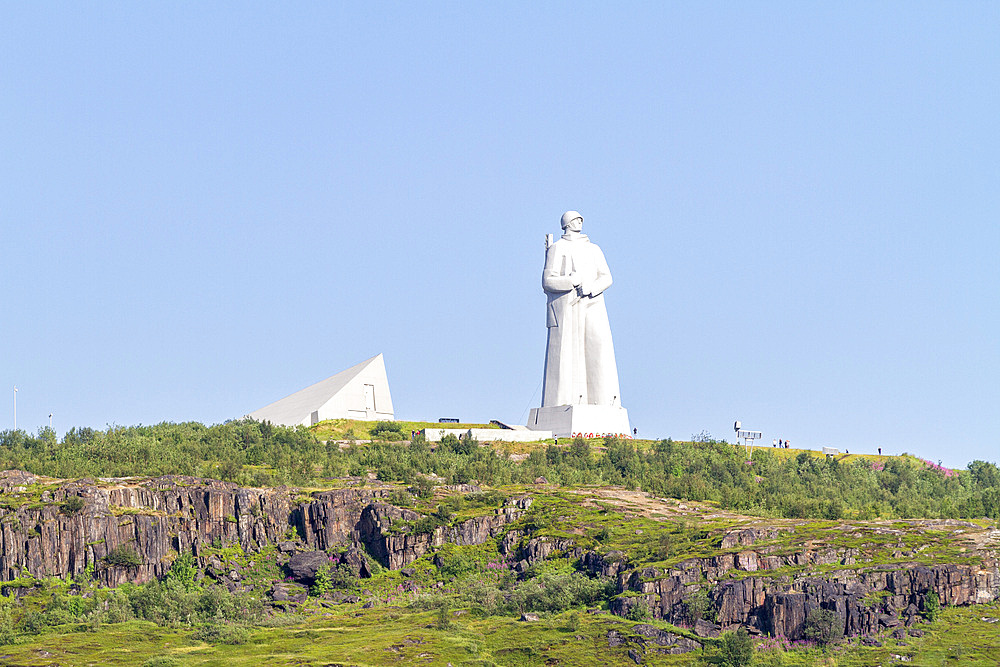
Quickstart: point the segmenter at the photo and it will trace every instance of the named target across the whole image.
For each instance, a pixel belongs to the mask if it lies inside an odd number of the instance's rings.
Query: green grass
[[[192,631],[184,628],[161,628],[149,622],[132,622],[102,626],[97,632],[77,631],[76,626],[66,626],[3,648],[4,663],[23,665],[137,665],[156,656],[170,656],[183,665],[229,666],[258,665],[327,665],[336,663],[364,666],[427,664],[432,665],[541,665],[590,666],[629,663],[625,648],[610,649],[605,638],[610,628],[626,632],[633,624],[611,616],[586,614],[584,610],[576,610],[577,629],[569,629],[571,612],[527,624],[508,617],[475,618],[466,610],[453,610],[449,630],[437,630],[436,611],[413,611],[400,607],[378,607],[364,611],[351,604],[349,609],[314,611],[303,621],[286,627],[254,629],[247,645],[211,645],[191,639]],[[691,656],[649,656],[645,665],[691,665]]]
[[[193,640],[191,628],[162,628],[144,621],[101,626],[95,633],[70,624],[2,648],[4,664],[31,665],[138,665],[155,656],[171,656],[181,665],[325,665],[341,663],[360,666],[425,664],[537,666],[556,664],[565,666],[628,665],[627,647],[609,649],[606,638],[612,628],[628,635],[633,623],[604,614],[595,615],[576,610],[528,623],[502,617],[476,618],[464,609],[451,611],[451,629],[438,630],[435,611],[414,611],[403,607],[383,606],[361,611],[356,605],[343,605],[330,609],[314,607],[301,621],[282,627],[264,627],[253,630],[246,645],[212,645]],[[994,666],[1000,661],[1000,627],[980,620],[984,616],[1000,617],[1000,604],[945,609],[939,622],[917,626],[926,632],[923,637],[907,637],[902,643],[882,635],[883,647],[865,647],[855,639],[824,650],[806,647],[758,652],[758,665],[863,667],[902,664],[931,667],[947,665]],[[643,665],[713,664],[714,647],[672,657],[646,651]],[[908,656],[912,661],[903,664],[892,655]],[[576,620],[576,630],[570,630],[572,613]],[[653,624],[668,630],[676,630],[658,622]]]
[[[310,428],[319,440],[350,440],[349,431],[354,439],[365,440],[371,439],[370,429],[378,422],[347,419],[335,419],[321,422]],[[411,431],[417,431],[427,428],[450,429],[460,429],[483,428],[496,429],[501,428],[492,424],[423,422],[409,421],[394,421],[393,423],[399,426],[404,438],[408,440]]]

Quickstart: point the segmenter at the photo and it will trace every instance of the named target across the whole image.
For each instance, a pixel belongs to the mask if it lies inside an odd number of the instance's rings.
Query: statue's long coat
[[[543,386],[542,407],[580,404],[621,405],[619,383],[610,328],[603,293],[612,283],[610,271],[602,251],[583,234],[575,235],[566,234],[547,249],[542,284],[548,298],[547,309],[548,336]],[[575,278],[585,292],[595,296],[580,296],[573,284]]]

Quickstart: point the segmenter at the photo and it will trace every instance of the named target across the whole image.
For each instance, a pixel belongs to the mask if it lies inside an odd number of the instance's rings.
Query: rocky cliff
[[[497,535],[530,505],[530,498],[513,499],[506,507],[426,533],[395,532],[390,529],[394,522],[418,520],[422,514],[386,503],[390,489],[348,488],[295,497],[295,490],[284,487],[261,489],[239,487],[231,483],[187,477],[168,476],[145,480],[111,479],[64,482],[42,480],[22,471],[0,472],[0,575],[6,582],[28,574],[33,577],[80,575],[89,565],[100,582],[112,586],[129,581],[139,583],[164,576],[177,554],[188,553],[199,556],[205,544],[237,544],[250,553],[270,544],[294,540],[296,549],[327,550],[337,546],[362,545],[387,568],[398,569],[443,543],[479,544]],[[136,553],[139,565],[115,567],[113,554],[123,549]]]
[[[705,589],[722,628],[743,626],[754,632],[793,639],[802,638],[808,613],[816,608],[835,612],[844,635],[868,635],[901,625],[912,626],[918,614],[926,610],[928,594],[935,593],[942,604],[961,605],[988,602],[1000,597],[1000,571],[995,553],[986,549],[962,564],[946,563],[929,566],[913,562],[878,564],[866,559],[858,549],[805,548],[785,555],[770,555],[753,550],[685,560],[668,569],[651,568],[629,569],[622,553],[611,558],[590,554],[581,561],[591,572],[616,575],[621,595],[612,602],[612,612],[626,617],[637,604],[647,608],[652,617],[683,625],[695,622],[689,605],[698,589]],[[747,545],[730,534],[723,541],[724,546]]]
[[[205,546],[239,544],[248,554],[277,543],[286,555],[353,547],[356,555],[361,548],[389,569],[401,569],[445,543],[476,545],[494,539],[516,573],[524,575],[532,564],[554,557],[570,558],[591,574],[616,580],[619,595],[612,600],[611,612],[626,617],[650,616],[679,625],[694,625],[691,601],[699,589],[714,611],[716,624],[701,622],[695,631],[705,636],[740,625],[754,632],[793,639],[801,637],[809,611],[822,608],[835,612],[846,635],[865,635],[913,623],[934,591],[943,604],[964,605],[1000,598],[1000,576],[995,547],[966,553],[952,562],[920,562],[916,557],[925,547],[911,545],[900,535],[890,563],[880,562],[878,554],[861,547],[839,547],[807,542],[788,549],[785,528],[733,530],[722,536],[717,555],[683,560],[664,568],[631,565],[627,552],[586,549],[573,538],[532,535],[518,521],[533,504],[528,494],[508,500],[503,507],[482,509],[480,515],[419,532],[414,525],[425,516],[387,502],[393,489],[356,487],[305,494],[290,488],[242,488],[226,482],[174,476],[143,480],[115,479],[65,481],[40,479],[20,471],[0,472],[0,576],[5,582],[29,575],[33,577],[80,575],[89,569],[101,583],[112,586],[163,577],[178,554],[192,553],[206,570],[212,570],[203,553]],[[295,561],[305,571],[322,562],[318,555]],[[364,557],[357,554],[357,571],[363,572]],[[115,557],[127,551],[132,563]],[[647,610],[636,616],[636,606]]]

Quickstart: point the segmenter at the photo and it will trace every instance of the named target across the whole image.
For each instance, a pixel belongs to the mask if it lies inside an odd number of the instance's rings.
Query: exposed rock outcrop
[[[0,508],[0,577],[9,581],[25,574],[37,577],[79,575],[91,564],[100,583],[113,586],[126,582],[139,583],[163,576],[178,553],[200,554],[206,544],[238,544],[249,553],[275,543],[287,555],[305,549],[317,552],[307,557],[319,562],[320,554],[333,548],[362,544],[384,565],[396,570],[447,541],[462,545],[479,544],[500,534],[530,506],[530,496],[516,498],[491,513],[450,526],[441,526],[429,533],[413,533],[411,528],[393,530],[393,524],[418,521],[422,515],[384,502],[390,489],[339,489],[313,494],[307,502],[294,502],[290,488],[243,488],[231,483],[180,476],[165,476],[147,480],[112,479],[96,481],[87,479],[44,486],[36,476],[17,470],[0,472],[0,490],[7,509]],[[141,564],[135,566],[115,566],[107,556],[123,549],[136,553]],[[295,576],[306,582],[315,576],[315,567],[310,570]],[[82,508],[66,502],[68,498],[82,498]],[[284,539],[291,528],[298,535],[295,540]]]
[[[782,528],[744,528],[722,536],[723,553],[710,557],[690,558],[667,568],[634,568],[625,552],[585,552],[572,537],[534,536],[525,527],[510,528],[531,506],[530,496],[514,497],[504,506],[450,525],[436,525],[437,520],[387,502],[391,488],[352,488],[324,491],[305,498],[288,488],[242,488],[231,483],[178,476],[141,480],[120,479],[49,482],[22,471],[0,471],[0,577],[7,582],[27,574],[35,577],[79,575],[92,566],[97,580],[106,585],[145,581],[165,575],[177,554],[193,553],[210,576],[235,591],[245,584],[245,573],[206,558],[206,545],[238,544],[249,553],[273,544],[294,578],[308,586],[332,556],[358,577],[370,576],[365,551],[390,569],[401,569],[445,543],[475,546],[496,538],[498,549],[521,575],[538,562],[558,556],[578,560],[583,572],[615,580],[619,595],[611,602],[612,613],[635,618],[645,614],[679,625],[694,625],[698,606],[712,605],[718,625],[695,626],[697,636],[712,636],[720,630],[743,626],[754,632],[800,639],[809,613],[816,608],[834,611],[846,636],[909,628],[925,609],[931,591],[946,605],[981,603],[1000,598],[1000,578],[995,547],[983,549],[978,558],[929,566],[900,562],[890,566],[869,564],[858,548],[834,548],[806,543],[793,552],[758,543],[775,538]],[[689,650],[690,639],[643,634],[625,638],[635,650]],[[293,603],[302,597],[302,587],[275,585],[274,600]],[[914,557],[900,546],[893,559]]]
[[[702,559],[690,559],[666,571],[651,567],[618,573],[619,591],[627,594],[613,600],[611,612],[625,616],[633,615],[632,606],[645,605],[653,617],[679,624],[693,622],[686,602],[707,582],[720,625],[724,627],[744,626],[755,632],[795,639],[802,638],[807,616],[814,609],[826,609],[836,613],[845,635],[867,635],[900,625],[911,625],[925,606],[928,593],[935,592],[943,604],[960,605],[991,601],[1000,597],[1000,572],[995,558],[984,556],[981,565],[956,564],[864,567],[836,570],[822,576],[768,576],[759,572],[776,568],[759,566],[767,558],[780,558],[779,563],[817,562],[813,553],[799,553],[786,556],[751,557],[754,551]],[[600,561],[598,556],[585,555],[581,563],[593,572]],[[759,573],[736,579],[723,578],[733,570]],[[832,558],[824,551],[820,551],[820,562],[829,562]],[[842,562],[842,556],[835,554],[834,562]]]
[[[128,581],[139,582],[162,576],[169,567],[172,553],[199,553],[202,546],[213,542],[238,543],[250,551],[276,541],[287,530],[291,505],[287,489],[249,489],[222,482],[177,476],[167,476],[132,484],[124,480],[97,483],[89,479],[71,482],[47,490],[50,502],[36,502],[20,497],[16,487],[3,492],[11,501],[26,501],[0,515],[0,576],[9,581],[23,573],[38,576],[80,575],[90,562],[96,566],[96,575],[104,584],[115,585]],[[142,563],[136,567],[106,566],[104,558],[119,549],[135,551]],[[62,505],[70,496],[84,499],[82,508],[68,515]]]
[[[322,567],[330,565],[331,561],[330,557],[325,552],[319,551],[310,551],[295,554],[291,557],[286,566],[291,573],[291,576],[297,580],[309,583],[315,581],[317,574]]]

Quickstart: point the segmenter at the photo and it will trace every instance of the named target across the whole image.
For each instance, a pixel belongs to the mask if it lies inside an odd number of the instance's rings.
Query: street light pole
[[[16,411],[16,399],[18,390],[15,384],[13,388],[13,426],[15,431],[17,430]]]

